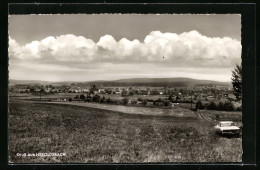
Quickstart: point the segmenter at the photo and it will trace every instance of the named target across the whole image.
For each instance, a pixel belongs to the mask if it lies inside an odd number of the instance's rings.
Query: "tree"
[[[218,107],[217,105],[217,110],[221,111],[225,110],[223,102],[219,102]]]
[[[94,103],[95,102],[100,102],[101,97],[98,95],[94,95],[92,99]]]
[[[176,96],[176,102],[180,101],[178,100],[180,99],[182,99],[178,96]]]
[[[240,101],[242,98],[242,65],[238,65],[238,63],[234,69],[233,71],[232,69],[232,79],[231,77],[233,88],[233,93],[238,101]]]
[[[34,93],[35,91],[35,89],[34,88],[30,88],[30,93]]]
[[[196,110],[201,109],[203,109],[203,106],[201,101],[200,100],[196,103],[195,108],[196,106]]]
[[[95,83],[90,89],[90,94],[94,94],[94,92],[100,90],[96,87]]]
[[[194,100],[197,100],[198,96],[197,94],[194,94]]]
[[[211,101],[207,107],[208,110],[216,110],[217,108],[217,106],[214,101]]]
[[[235,108],[232,102],[228,101],[227,100],[224,104],[224,107],[225,111],[234,111],[235,109]]]
[[[166,106],[170,106],[170,104],[171,104],[169,100],[163,100],[164,105]]]
[[[144,106],[147,105],[147,100],[142,100],[142,103]]]
[[[172,95],[170,95],[168,99],[169,101],[173,101],[174,100]]]
[[[85,99],[85,95],[83,94],[81,94],[80,97],[81,100],[84,100]]]
[[[130,90],[129,95],[133,95],[135,94],[131,91]]]
[[[122,101],[124,105],[128,105],[127,104],[129,100],[128,98],[123,98]]]

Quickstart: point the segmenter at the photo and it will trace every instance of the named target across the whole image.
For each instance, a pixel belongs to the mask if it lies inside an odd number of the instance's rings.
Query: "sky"
[[[236,14],[198,15],[193,15],[187,14],[183,15],[127,14],[98,14],[94,15],[76,14],[68,15],[9,15],[9,79],[26,80],[63,81],[82,81],[105,80],[114,80],[128,78],[161,78],[182,77],[220,81],[231,81],[231,71],[236,65],[241,63],[241,16]]]

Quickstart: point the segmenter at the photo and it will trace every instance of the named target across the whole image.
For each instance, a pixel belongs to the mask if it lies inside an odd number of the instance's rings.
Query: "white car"
[[[218,123],[214,128],[216,132],[217,133],[223,135],[234,135],[238,136],[240,135],[240,131],[241,131],[239,127],[236,126],[234,122],[230,121],[222,121]]]

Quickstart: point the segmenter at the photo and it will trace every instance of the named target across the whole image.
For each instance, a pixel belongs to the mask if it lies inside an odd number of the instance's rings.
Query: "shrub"
[[[217,110],[222,111],[224,110],[224,106],[223,102],[219,102],[218,107],[217,105]]]
[[[98,95],[93,96],[93,100],[92,98],[93,102],[100,102],[100,98],[102,98]]]
[[[234,111],[235,109],[234,104],[232,102],[228,101],[226,103],[225,101],[224,107],[225,111]]]
[[[142,101],[142,98],[139,98],[136,100],[141,101]]]
[[[104,103],[106,99],[105,99],[104,95],[100,100],[101,103]]]
[[[68,101],[71,102],[72,102],[72,98],[69,98]]]
[[[184,103],[191,103],[191,101],[189,100],[185,100]]]
[[[134,94],[131,90],[131,92],[129,92],[129,97],[130,95],[134,95]]]
[[[136,105],[137,104],[137,100],[132,100],[131,103],[132,105]]]
[[[150,99],[146,100],[149,102],[154,102],[154,100]]]
[[[122,99],[123,105],[127,105],[129,100],[128,98],[124,98]]]
[[[216,120],[219,120],[220,117],[217,113],[216,116]]]
[[[174,100],[173,96],[169,96],[168,100],[173,101],[174,101]]]
[[[143,100],[142,103],[143,105],[147,105],[147,100]]]
[[[85,99],[85,95],[83,94],[81,94],[80,97],[81,100],[84,100]]]
[[[169,102],[171,101],[165,100],[163,102],[165,106],[170,106],[171,103]]]
[[[196,110],[200,109],[204,109],[204,108],[201,101],[199,99],[198,103],[197,101],[195,106]]]
[[[217,108],[217,106],[214,101],[212,101],[208,104],[207,109],[210,110],[216,110]]]

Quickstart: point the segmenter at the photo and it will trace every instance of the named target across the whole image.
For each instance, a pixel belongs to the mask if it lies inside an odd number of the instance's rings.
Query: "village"
[[[219,85],[200,85],[180,87],[143,87],[139,86],[131,87],[97,87],[94,83],[91,87],[77,86],[73,83],[68,85],[16,85],[10,87],[9,90],[10,94],[26,94],[42,101],[52,101],[58,102],[62,101],[71,102],[78,102],[82,101],[87,102],[93,102],[103,104],[112,104],[128,106],[158,107],[165,108],[174,107],[176,106],[193,109],[204,109],[206,108],[214,110],[224,110],[228,111],[241,110],[241,105],[235,101],[235,97],[233,94],[232,88],[226,85],[221,86]]]
[[[91,87],[83,87],[68,85],[55,86],[51,85],[22,85],[18,84],[9,87],[9,93],[18,93],[37,94],[41,93],[43,94],[66,93],[75,93],[92,94],[96,95],[97,94],[115,94],[123,96],[142,95],[171,95],[175,97],[179,95],[190,95],[191,93],[195,96],[211,98],[232,97],[232,88],[228,86],[204,85],[196,85],[192,87],[99,87],[99,88],[94,85]]]

